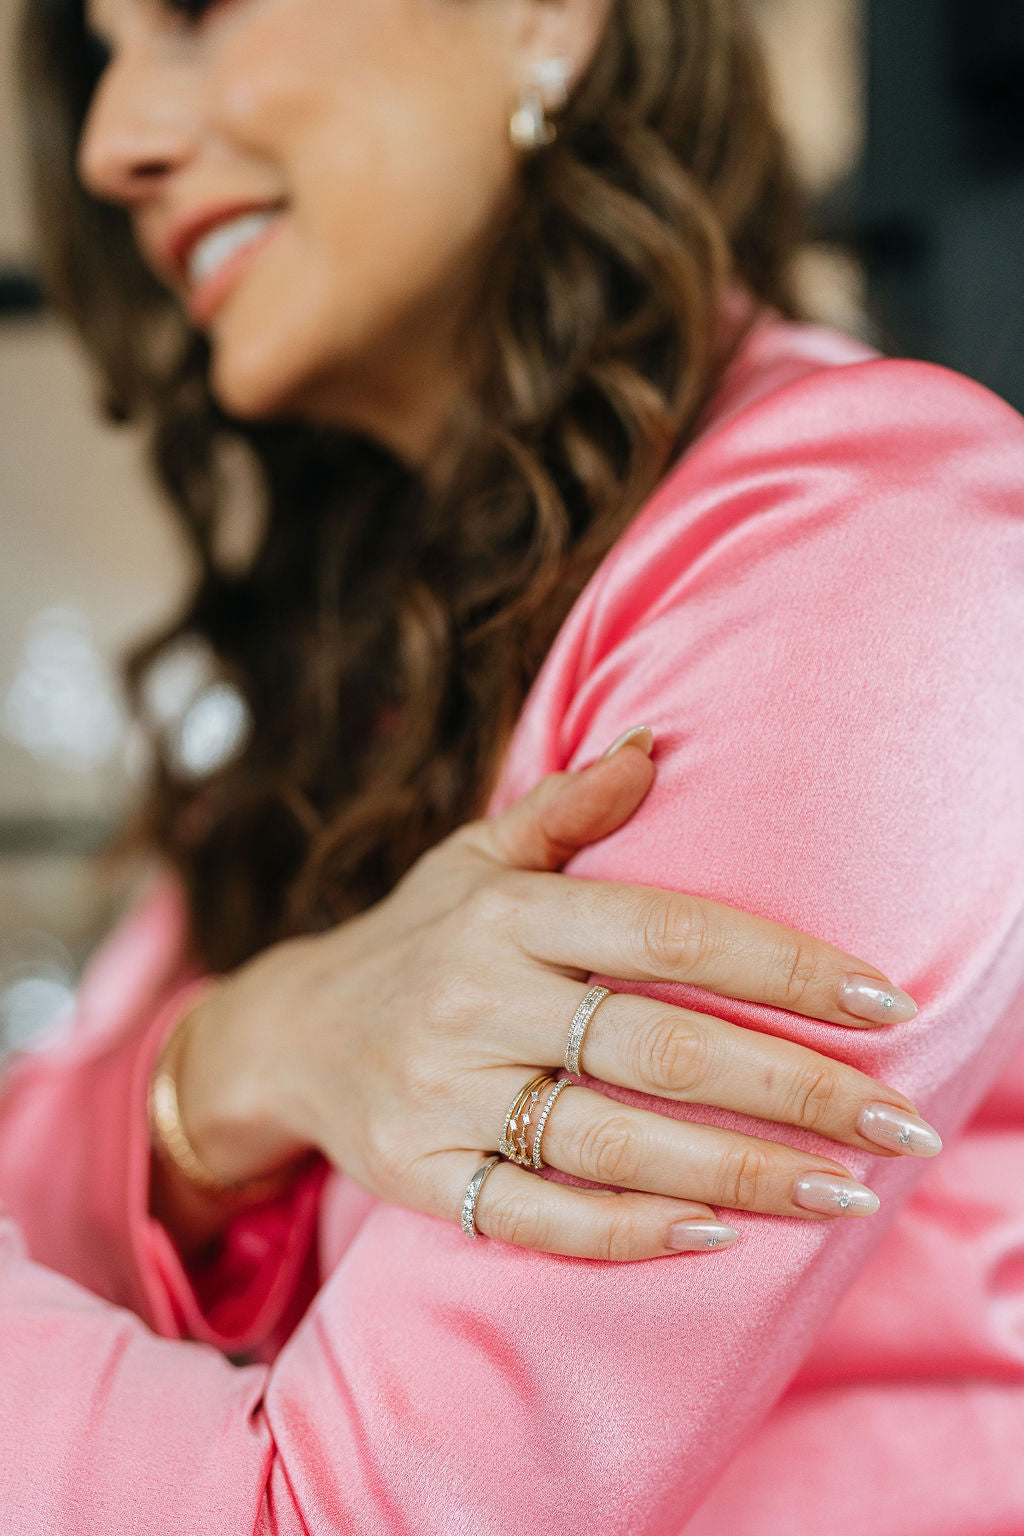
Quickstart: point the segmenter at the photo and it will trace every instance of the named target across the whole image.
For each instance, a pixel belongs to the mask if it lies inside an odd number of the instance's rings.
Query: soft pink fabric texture
[[[13,1531],[271,1536],[494,1536],[522,1526],[560,1536],[777,1536],[821,1531],[903,1536],[993,1536],[1024,1531],[1024,422],[984,389],[934,366],[880,359],[833,333],[764,319],[747,345],[701,434],[605,559],[564,623],[524,709],[493,804],[500,809],[549,771],[586,764],[628,725],[651,724],[659,773],[648,799],[624,828],[572,860],[571,873],[685,889],[804,928],[882,967],[920,1002],[913,1022],[860,1032],[681,986],[635,987],[822,1050],[904,1090],[946,1139],[937,1160],[874,1157],[793,1128],[605,1088],[612,1097],[836,1156],[882,1197],[875,1217],[814,1222],[725,1210],[742,1239],[721,1252],[610,1266],[468,1240],[451,1224],[381,1203],[345,1178],[315,1166],[292,1197],[239,1218],[205,1274],[188,1273],[146,1208],[145,1075],[198,974],[181,952],[181,893],[165,879],[97,955],[83,986],[75,1037],[8,1070],[0,1099],[0,1290],[0,1525]]]

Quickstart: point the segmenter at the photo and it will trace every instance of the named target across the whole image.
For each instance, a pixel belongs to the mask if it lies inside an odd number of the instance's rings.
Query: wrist
[[[261,1107],[247,1080],[244,1057],[235,1064],[223,1030],[217,1005],[222,982],[211,980],[192,1000],[167,1037],[155,1063],[150,1082],[149,1105],[150,1136],[154,1151],[179,1183],[184,1182],[202,1201],[238,1205],[270,1198],[287,1188],[313,1150],[277,1125]]]

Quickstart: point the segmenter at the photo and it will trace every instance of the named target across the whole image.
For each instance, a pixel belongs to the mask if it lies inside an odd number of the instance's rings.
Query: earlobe
[[[515,108],[509,121],[509,136],[514,148],[529,152],[552,142],[557,137],[557,128],[548,118],[548,112],[556,112],[565,106],[569,96],[569,84],[574,62],[565,56],[550,56],[535,60],[528,66]]]
[[[557,135],[557,125],[547,121],[548,115],[564,109],[576,85],[588,70],[605,34],[616,0],[523,0],[510,57],[518,61],[518,97],[509,122],[509,137],[516,148],[529,152],[552,142]]]

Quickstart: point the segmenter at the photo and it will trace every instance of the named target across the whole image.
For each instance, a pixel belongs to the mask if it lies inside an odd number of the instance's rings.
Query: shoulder
[[[712,465],[727,470],[730,455],[743,462],[755,454],[822,463],[847,463],[866,472],[916,467],[978,449],[996,449],[1000,464],[1021,474],[1024,418],[1008,404],[976,381],[938,365],[909,359],[875,357],[811,370],[782,387],[763,394],[746,408],[720,421],[713,413],[708,427],[665,479],[668,486]]]
[[[1024,483],[1024,417],[981,384],[939,365],[908,359],[852,354],[852,360],[816,366],[804,355],[796,373],[791,348],[783,343],[778,354],[747,374],[739,388],[726,384],[712,408],[703,431],[667,474],[636,521],[638,526],[669,516],[681,499],[700,492],[719,500],[749,490],[752,471],[764,477],[757,486],[764,501],[796,491],[808,476],[824,498],[850,485],[879,492],[925,483],[965,486],[1020,489]]]
[[[769,422],[772,430],[784,429],[794,451],[812,434],[824,432],[832,442],[866,430],[872,436],[880,425],[905,438],[909,447],[933,430],[937,421],[960,417],[966,430],[1003,435],[1019,444],[1024,430],[1024,417],[984,386],[945,367],[913,359],[884,356],[864,342],[825,326],[784,320],[769,310],[760,312],[706,412],[696,440],[671,471],[680,473],[705,447],[741,444],[746,434]],[[838,422],[833,414],[837,407],[844,411]]]
[[[519,721],[503,782],[506,791],[524,788],[542,773],[584,760],[594,743],[641,719],[670,735],[686,720],[694,732],[724,709],[755,710],[779,732],[792,711],[808,722],[821,700],[883,692],[908,719],[925,710],[920,694],[942,677],[950,708],[983,677],[992,699],[1002,679],[1005,710],[1024,720],[1015,663],[1024,606],[1024,418],[984,387],[943,367],[917,361],[884,358],[829,331],[776,325],[764,329],[717,401],[697,438],[668,472],[590,578],[556,636]]]
[[[950,560],[955,548],[972,561],[1000,559],[1007,545],[1013,547],[1020,577],[1024,526],[1024,417],[986,388],[946,368],[918,361],[870,356],[836,366],[804,366],[779,387],[761,388],[746,379],[746,404],[727,400],[649,498],[595,575],[588,602],[620,633],[715,577],[753,579],[757,568],[779,582],[838,577],[850,560],[883,562],[910,583],[916,571],[940,565],[951,578]]]

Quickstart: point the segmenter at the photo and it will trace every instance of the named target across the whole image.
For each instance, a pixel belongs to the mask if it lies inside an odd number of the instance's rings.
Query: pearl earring
[[[534,150],[552,142],[558,131],[546,116],[549,111],[557,111],[567,103],[569,94],[568,83],[573,61],[567,58],[550,57],[532,62],[520,93],[517,105],[510,118],[509,134],[513,147],[525,151]]]

